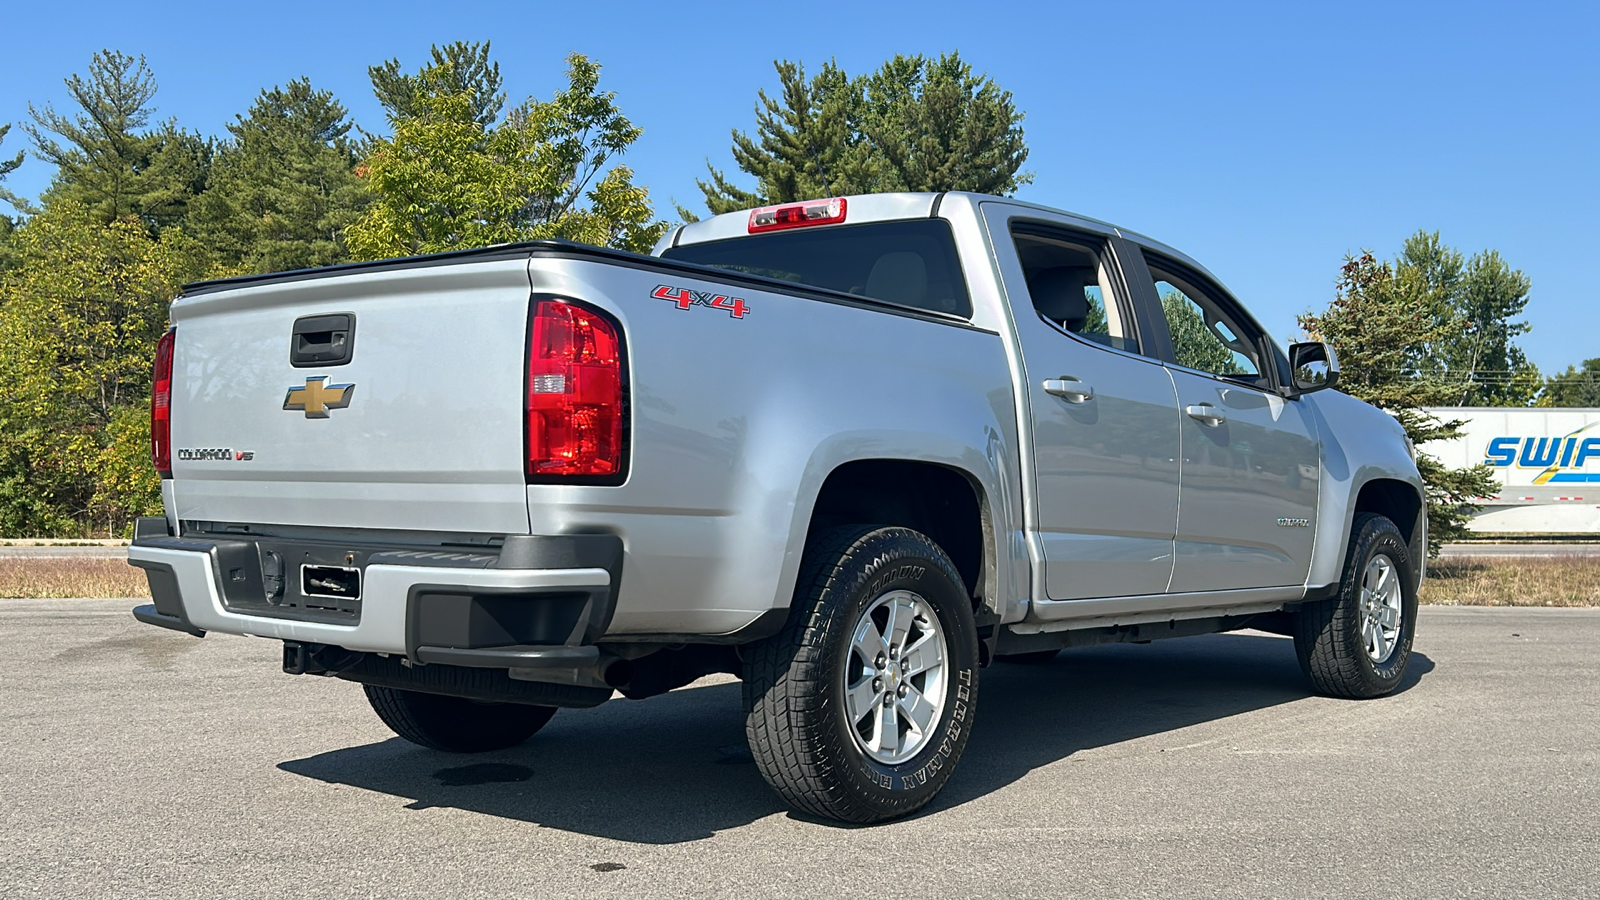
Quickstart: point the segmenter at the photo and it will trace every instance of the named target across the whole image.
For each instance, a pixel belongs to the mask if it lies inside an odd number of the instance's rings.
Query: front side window
[[[1233,312],[1230,304],[1220,296],[1220,291],[1207,286],[1196,277],[1175,269],[1163,269],[1158,260],[1149,260],[1155,292],[1170,335],[1174,360],[1179,365],[1214,375],[1264,386],[1261,342],[1255,326]]]

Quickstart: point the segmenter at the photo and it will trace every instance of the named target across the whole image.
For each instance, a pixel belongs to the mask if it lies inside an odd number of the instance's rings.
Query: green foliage
[[[145,60],[105,49],[93,56],[87,80],[76,73],[64,81],[79,111],[72,115],[58,113],[50,106],[28,108],[34,123],[26,126],[39,156],[56,167],[56,174],[44,198],[46,208],[55,203],[70,203],[84,208],[102,225],[131,215],[140,217],[154,233],[178,223],[185,217],[189,201],[203,188],[211,154],[210,142],[180,129],[171,120],[151,129],[147,128],[157,87]]]
[[[17,231],[13,242],[20,264],[0,275],[0,428],[0,527],[9,535],[76,535],[92,527],[119,534],[133,518],[159,506],[159,484],[147,461],[147,411],[154,346],[167,326],[167,305],[197,263],[193,243],[175,228],[153,239],[141,220],[129,216],[101,225],[96,211],[59,199]]]
[[[1219,374],[1240,374],[1231,352],[1207,329],[1203,315],[1198,307],[1177,291],[1168,291],[1161,296],[1161,302],[1173,344],[1174,358],[1180,364],[1197,370]]]
[[[960,190],[1009,195],[1033,176],[1018,172],[1027,156],[1019,112],[1010,94],[952,53],[935,59],[897,55],[870,75],[852,78],[831,61],[809,81],[801,64],[787,61],[775,62],[781,88],[776,98],[758,90],[756,137],[734,130],[732,152],[738,168],[757,180],[755,190],[742,189],[713,167],[708,181],[698,182],[710,211],[718,213],[773,203],[857,193]]]
[[[1582,367],[1570,366],[1564,372],[1547,378],[1537,404],[1542,407],[1600,407],[1600,358],[1585,360]]]
[[[1347,259],[1338,280],[1336,297],[1322,313],[1300,315],[1299,322],[1310,338],[1333,344],[1341,363],[1340,389],[1393,414],[1419,449],[1416,461],[1426,487],[1429,556],[1437,556],[1441,544],[1467,535],[1470,516],[1482,506],[1473,501],[1492,494],[1499,488],[1490,468],[1484,464],[1451,470],[1419,448],[1427,442],[1458,437],[1463,420],[1441,421],[1423,411],[1422,407],[1452,405],[1460,398],[1461,385],[1448,369],[1435,364],[1434,348],[1460,340],[1470,324],[1456,315],[1448,293],[1439,291],[1437,273],[1418,266],[1380,262],[1369,252]]]
[[[1512,270],[1496,251],[1488,250],[1468,258],[1441,242],[1439,233],[1418,232],[1407,239],[1394,266],[1413,280],[1415,297],[1449,326],[1440,340],[1428,345],[1418,364],[1456,387],[1447,405],[1476,406],[1526,406],[1532,401],[1542,384],[1537,371],[1513,340],[1531,327],[1524,322],[1512,322],[1526,307],[1531,281],[1520,270]]]
[[[426,116],[429,112],[425,100],[433,92],[467,96],[470,119],[485,131],[490,130],[506,105],[506,97],[498,64],[490,60],[490,42],[472,43],[457,41],[442,47],[431,47],[432,64],[416,75],[403,73],[398,58],[368,68],[368,73],[376,96],[391,122]]]
[[[370,198],[354,172],[358,157],[346,111],[327,91],[314,90],[307,79],[297,79],[284,88],[264,89],[246,114],[228,127],[232,139],[219,146],[206,190],[192,205],[189,228],[214,255],[214,264],[227,275],[270,272],[330,265],[347,260],[343,230],[358,218]]]
[[[16,156],[8,159],[0,155],[0,202],[6,202],[19,211],[25,211],[29,208],[25,201],[3,188],[4,178],[20,166],[24,158],[24,151],[19,151]],[[0,215],[0,270],[8,266],[10,257],[8,248],[11,236],[19,222],[8,215]],[[0,125],[0,144],[3,144],[6,135],[10,129],[10,124]]]
[[[24,159],[25,151],[20,151],[10,159],[0,156],[0,183],[8,175],[19,167]],[[0,186],[0,200],[20,208],[23,201]],[[11,124],[2,124],[0,128],[0,144],[2,144],[11,127]]]
[[[393,137],[374,141],[360,170],[376,200],[345,232],[351,251],[357,258],[374,259],[545,238],[559,238],[646,252],[665,231],[665,223],[654,221],[646,189],[634,185],[630,168],[609,164],[642,133],[616,109],[614,93],[598,91],[599,66],[578,53],[568,57],[568,86],[549,101],[527,100],[494,127],[483,124],[484,97],[499,88],[498,69],[481,68],[476,81],[469,80],[436,49],[434,62],[404,81],[413,93],[388,101]],[[375,79],[375,91],[396,90]]]

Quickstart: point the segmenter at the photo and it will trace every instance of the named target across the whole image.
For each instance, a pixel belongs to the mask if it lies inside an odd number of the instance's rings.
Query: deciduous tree
[[[600,67],[580,54],[568,56],[568,86],[547,102],[529,98],[493,127],[483,124],[484,98],[498,89],[498,69],[482,67],[476,80],[465,79],[453,63],[436,51],[435,61],[404,81],[415,92],[401,100],[387,99],[394,136],[374,141],[360,170],[374,194],[374,203],[345,233],[353,254],[368,259],[465,248],[518,240],[560,238],[639,251],[648,250],[665,230],[665,224],[654,220],[647,190],[632,183],[632,170],[613,161],[642,134],[616,107],[614,93],[598,90]],[[376,91],[391,90],[375,81]]]
[[[1513,320],[1526,308],[1531,282],[1523,272],[1511,269],[1496,250],[1486,250],[1469,258],[1441,242],[1439,233],[1420,231],[1407,239],[1395,264],[1397,271],[1414,274],[1418,300],[1426,295],[1426,303],[1451,324],[1444,339],[1427,348],[1420,364],[1457,387],[1454,396],[1446,399],[1451,406],[1528,406],[1542,386],[1540,376],[1513,339],[1531,329],[1527,323]]]
[[[137,516],[159,508],[159,484],[148,464],[147,408],[154,346],[167,327],[167,307],[195,266],[195,249],[179,229],[152,238],[141,219],[129,216],[101,225],[92,212],[70,200],[59,200],[17,230],[13,243],[20,263],[0,275],[0,528],[6,535],[78,535],[91,525],[119,534]]]

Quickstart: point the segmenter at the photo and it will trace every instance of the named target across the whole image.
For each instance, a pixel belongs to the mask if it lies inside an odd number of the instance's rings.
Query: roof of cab
[[[947,197],[965,197],[973,203],[998,203],[1070,218],[1102,229],[1155,250],[1215,280],[1215,276],[1200,263],[1177,249],[1142,234],[1111,223],[1056,208],[1012,198],[966,192],[895,192],[845,196],[849,211],[844,225],[901,219],[935,217]],[[747,237],[751,210],[747,209],[717,215],[672,229],[654,248],[653,255],[658,255],[672,247],[718,240]]]

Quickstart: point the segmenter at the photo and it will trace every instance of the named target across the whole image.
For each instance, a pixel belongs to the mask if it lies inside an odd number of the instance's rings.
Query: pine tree
[[[346,111],[330,92],[315,90],[307,79],[297,79],[285,87],[262,91],[247,113],[228,126],[231,137],[219,147],[206,190],[195,202],[189,225],[214,255],[215,265],[229,274],[281,271],[335,264],[348,259],[342,231],[359,217],[370,197],[354,171],[359,157]]]
[[[40,157],[56,167],[56,174],[43,199],[45,206],[65,201],[80,207],[103,225],[130,215],[139,216],[154,233],[178,223],[186,215],[188,202],[203,188],[211,153],[210,142],[178,128],[172,120],[148,129],[157,85],[143,56],[137,58],[104,49],[93,56],[87,78],[75,74],[64,81],[79,111],[71,116],[59,113],[47,104],[42,109],[28,105],[33,122],[25,126]]]
[[[1421,448],[1429,442],[1460,437],[1463,420],[1438,420],[1422,408],[1452,405],[1459,396],[1460,386],[1436,361],[1435,349],[1462,339],[1469,325],[1451,307],[1449,292],[1439,288],[1449,283],[1448,272],[1424,266],[1380,262],[1368,251],[1359,256],[1347,258],[1338,281],[1336,297],[1322,313],[1301,315],[1298,321],[1309,337],[1333,344],[1341,365],[1339,389],[1389,412],[1400,422],[1417,450],[1417,464],[1426,488],[1429,556],[1437,556],[1442,544],[1466,535],[1469,518],[1482,506],[1476,501],[1495,492],[1498,486],[1489,467],[1481,465],[1451,470]]]
[[[0,202],[5,202],[18,211],[24,211],[28,208],[26,202],[5,189],[3,185],[5,177],[18,168],[24,160],[24,151],[19,151],[16,156],[9,159],[0,156]],[[10,215],[0,215],[0,268],[6,264],[7,257],[4,248],[18,223]],[[3,144],[5,136],[9,132],[11,124],[0,125],[0,144]]]
[[[1584,360],[1582,367],[1570,366],[1563,372],[1546,380],[1537,405],[1544,407],[1600,407],[1600,358]]]
[[[474,43],[457,41],[442,47],[431,47],[432,64],[417,74],[404,73],[397,57],[367,69],[375,94],[391,121],[421,117],[427,114],[426,98],[435,91],[456,95],[466,95],[469,118],[487,132],[495,123],[505,106],[506,96],[498,64],[490,59],[490,42]]]
[[[831,61],[809,81],[801,64],[788,61],[775,62],[781,88],[776,98],[758,90],[756,136],[734,130],[732,151],[737,168],[756,179],[754,190],[741,188],[709,165],[709,180],[698,182],[710,211],[718,213],[767,204],[838,195],[887,191],[963,190],[1008,195],[1032,178],[1019,170],[1027,156],[1020,113],[1010,93],[951,53],[936,59],[897,55],[870,75],[852,78]]]

